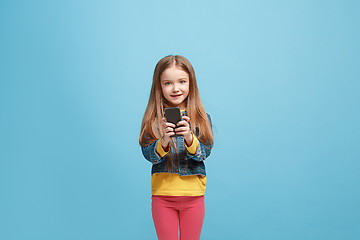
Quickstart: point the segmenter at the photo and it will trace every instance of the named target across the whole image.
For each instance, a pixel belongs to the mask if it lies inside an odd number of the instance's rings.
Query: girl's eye
[[[168,82],[165,82],[164,85],[170,85],[172,83]]]
[[[185,80],[181,80],[180,83],[182,83],[182,84],[186,82]]]

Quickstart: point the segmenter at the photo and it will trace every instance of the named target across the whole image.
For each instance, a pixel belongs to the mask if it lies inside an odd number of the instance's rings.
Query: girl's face
[[[186,103],[185,99],[186,99],[189,93],[189,75],[184,71],[174,66],[172,66],[163,72],[160,77],[160,82],[163,94],[165,98],[168,102],[171,107],[178,107],[181,109],[186,109]]]

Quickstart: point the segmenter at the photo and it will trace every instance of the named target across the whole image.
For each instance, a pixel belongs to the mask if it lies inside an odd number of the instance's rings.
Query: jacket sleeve
[[[144,147],[141,147],[142,149],[143,156],[150,162],[154,164],[158,164],[165,160],[167,153],[165,156],[161,157],[160,156],[157,152],[156,150],[159,139]]]
[[[212,145],[207,145],[203,144],[199,139],[199,146],[198,146],[195,154],[191,154],[187,151],[186,150],[186,155],[185,159],[187,160],[191,159],[195,161],[204,161],[211,153]],[[211,118],[209,114],[207,114],[208,117],[210,122],[211,128],[212,130],[212,123]]]

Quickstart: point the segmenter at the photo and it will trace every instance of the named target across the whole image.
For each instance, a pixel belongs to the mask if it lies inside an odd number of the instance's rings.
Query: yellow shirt
[[[204,195],[206,187],[206,182],[207,180],[205,176],[199,175],[181,176],[175,173],[154,173],[151,180],[152,186],[152,195],[156,195],[179,196],[200,196]]]
[[[206,184],[207,180],[205,176],[201,175],[197,175],[181,176],[176,173],[153,173],[151,182],[152,188],[152,195],[182,196],[201,196],[205,194]],[[193,133],[193,143],[189,146],[185,145],[187,151],[191,154],[195,154],[199,144],[198,140]],[[161,138],[157,145],[157,150],[158,154],[162,157],[167,154],[161,145]]]

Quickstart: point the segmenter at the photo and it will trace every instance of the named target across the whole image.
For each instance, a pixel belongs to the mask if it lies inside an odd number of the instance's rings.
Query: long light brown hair
[[[178,55],[170,55],[161,59],[157,64],[154,71],[153,80],[149,100],[143,118],[141,126],[141,130],[139,138],[139,142],[141,146],[147,146],[163,136],[161,125],[161,122],[164,115],[164,110],[168,105],[167,100],[163,97],[160,79],[161,75],[165,70],[174,66],[186,72],[189,76],[189,92],[188,97],[183,101],[186,101],[186,106],[187,114],[190,118],[191,131],[195,134],[195,126],[198,130],[198,139],[206,145],[213,145],[213,137],[210,122],[201,101],[198,89],[194,70],[192,65],[185,57]]]

